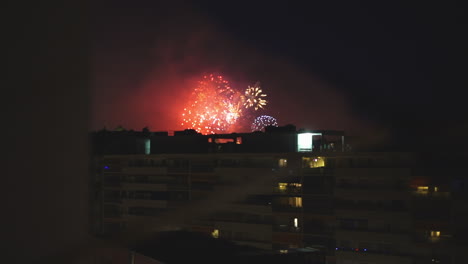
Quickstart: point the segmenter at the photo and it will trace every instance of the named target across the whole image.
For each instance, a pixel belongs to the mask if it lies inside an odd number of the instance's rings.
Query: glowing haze
[[[365,128],[367,124],[357,116],[340,91],[291,59],[280,54],[262,49],[227,32],[191,7],[174,6],[178,13],[183,12],[177,19],[166,15],[159,9],[150,10],[142,8],[110,7],[106,5],[101,8],[106,15],[98,18],[95,29],[94,43],[92,95],[92,130],[113,129],[120,125],[127,129],[139,130],[147,126],[153,131],[172,131],[192,128],[204,134],[215,133],[250,132],[252,123],[256,117],[263,115],[274,116],[278,121],[278,125],[294,124],[299,128],[356,130]]]

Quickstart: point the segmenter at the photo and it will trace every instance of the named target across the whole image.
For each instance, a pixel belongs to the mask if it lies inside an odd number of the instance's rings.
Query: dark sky
[[[386,4],[380,2],[344,1],[282,1],[277,4],[268,2],[230,1],[173,2],[169,4],[156,1],[104,1],[93,7],[93,73],[95,77],[93,91],[92,129],[113,128],[120,124],[128,128],[139,130],[146,125],[152,130],[179,130],[181,111],[195,82],[203,73],[220,72],[237,88],[242,89],[258,80],[268,94],[269,104],[266,113],[277,117],[280,125],[295,124],[298,128],[321,129],[342,129],[352,134],[364,132],[389,134],[425,133],[428,129],[458,131],[458,127],[466,126],[462,92],[467,83],[462,76],[466,71],[466,41],[463,36],[467,29],[462,23],[463,10],[459,4],[447,2],[438,5],[392,1]]]

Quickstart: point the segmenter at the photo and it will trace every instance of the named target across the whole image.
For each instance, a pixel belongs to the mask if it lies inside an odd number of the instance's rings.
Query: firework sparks
[[[244,103],[245,108],[249,108],[253,107],[256,110],[265,106],[267,102],[268,101],[263,98],[267,96],[267,95],[263,93],[259,82],[258,82],[253,86],[248,86],[242,98]]]
[[[259,81],[253,86],[248,86],[244,93],[232,88],[229,83],[223,76],[211,74],[203,77],[193,91],[186,107],[183,109],[181,125],[186,129],[193,129],[202,134],[229,133],[235,129],[239,129],[239,123],[249,117],[254,109],[257,110],[264,107],[267,102],[264,98],[267,95],[263,93]],[[275,118],[267,116],[261,116],[256,128],[252,123],[252,131],[263,130],[265,126],[272,125],[277,126]]]
[[[257,131],[262,131],[268,126],[273,126],[277,127],[278,126],[277,121],[275,118],[267,115],[260,115],[262,116],[258,116],[251,125],[251,128],[252,132]]]
[[[186,128],[194,129],[198,132],[204,134],[225,133],[229,131],[231,125],[235,124],[237,120],[241,115],[240,103],[238,103],[240,96],[239,92],[236,91],[230,87],[229,82],[219,75],[215,75],[211,74],[204,77],[199,83],[192,94],[189,105],[185,108],[182,117],[183,120],[182,125]]]

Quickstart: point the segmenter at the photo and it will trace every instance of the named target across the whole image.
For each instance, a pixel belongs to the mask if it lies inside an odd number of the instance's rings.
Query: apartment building
[[[175,210],[184,212],[182,221],[177,221],[172,228],[182,228],[233,241],[239,244],[287,254],[298,252],[313,252],[324,255],[323,263],[350,264],[407,263],[455,263],[464,257],[458,249],[464,248],[463,243],[454,246],[454,234],[466,229],[460,219],[468,212],[463,206],[466,197],[458,190],[458,200],[451,199],[454,187],[466,188],[466,178],[456,178],[460,183],[454,185],[449,178],[431,177],[415,168],[416,154],[380,152],[355,152],[345,140],[344,133],[337,131],[296,131],[294,127],[270,128],[264,133],[217,135],[200,135],[192,131],[180,131],[171,136],[164,133],[152,134],[106,132],[96,137],[95,171],[91,174],[96,184],[92,214],[94,233],[111,234],[127,228],[143,219],[155,221]]]

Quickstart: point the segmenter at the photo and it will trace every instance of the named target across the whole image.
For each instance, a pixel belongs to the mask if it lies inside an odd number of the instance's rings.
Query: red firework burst
[[[240,93],[231,88],[228,81],[224,79],[221,75],[210,74],[203,77],[192,93],[188,106],[184,108],[184,112],[182,115],[182,127],[190,129],[194,129],[198,132],[204,134],[227,133],[232,125],[235,123],[241,114],[240,99]]]

